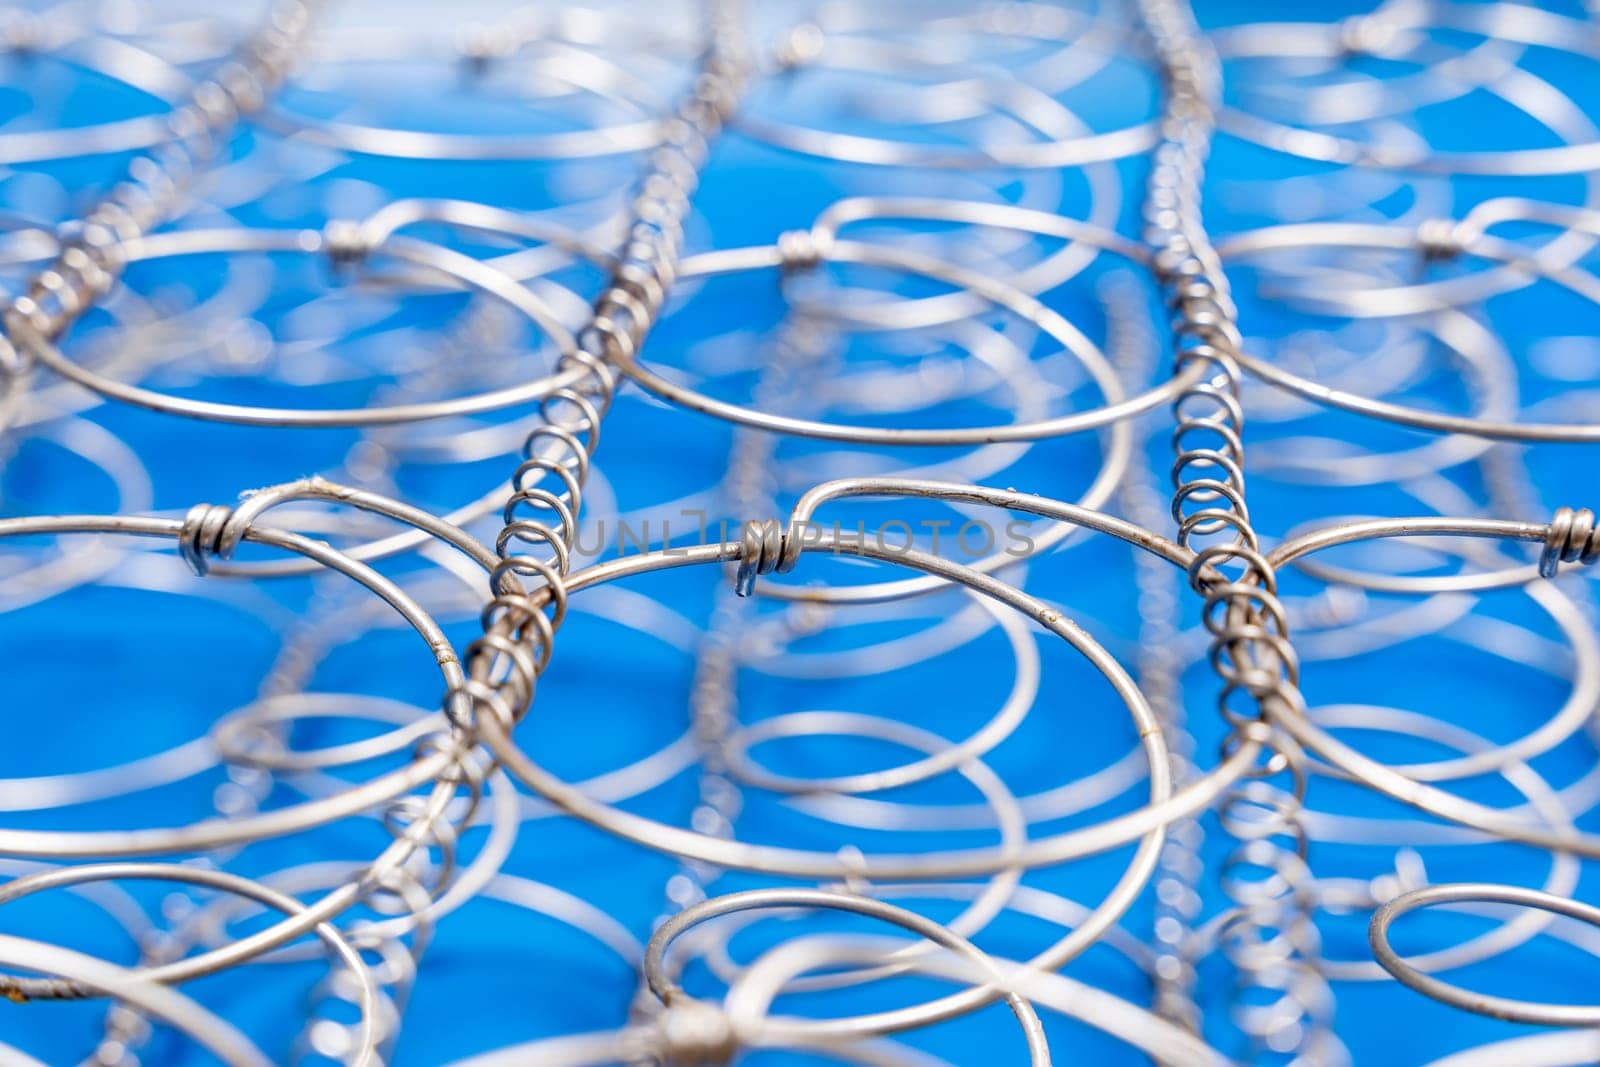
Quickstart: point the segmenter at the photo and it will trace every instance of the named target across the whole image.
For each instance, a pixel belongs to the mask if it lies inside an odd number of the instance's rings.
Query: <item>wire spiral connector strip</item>
[[[1310,1064],[1342,1063],[1347,1057],[1332,1030],[1333,996],[1317,967],[1318,944],[1303,833],[1297,820],[1305,779],[1300,752],[1274,720],[1306,714],[1297,686],[1299,669],[1276,590],[1276,577],[1251,524],[1246,502],[1240,374],[1234,355],[1243,346],[1228,284],[1201,217],[1200,191],[1219,92],[1215,62],[1183,0],[1142,0],[1141,11],[1160,65],[1166,97],[1144,204],[1145,236],[1172,312],[1177,371],[1199,362],[1211,373],[1175,401],[1172,511],[1181,544],[1197,552],[1189,570],[1190,585],[1204,599],[1202,619],[1211,635],[1210,662],[1224,684],[1217,706],[1232,728],[1229,745],[1251,736],[1267,742],[1275,752],[1258,777],[1223,802],[1223,825],[1243,842],[1225,864],[1223,884],[1238,911],[1221,936],[1239,977],[1234,1016],[1258,1053],[1295,1057]],[[1287,792],[1270,784],[1268,778],[1285,774],[1293,781]],[[1241,696],[1255,705],[1252,713],[1234,707]]]

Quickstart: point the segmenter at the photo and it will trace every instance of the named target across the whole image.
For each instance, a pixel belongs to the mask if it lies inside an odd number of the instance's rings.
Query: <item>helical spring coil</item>
[[[284,0],[270,10],[259,29],[238,48],[236,56],[200,82],[167,119],[170,138],[130,161],[122,179],[86,215],[64,227],[59,235],[61,250],[10,303],[3,314],[9,330],[22,323],[44,340],[54,340],[113,287],[124,266],[121,247],[146,233],[171,213],[183,190],[199,168],[216,154],[225,136],[243,116],[259,110],[287,72],[312,21],[315,5],[311,0]],[[22,357],[13,350],[6,357],[13,362]]]
[[[388,1049],[398,1036],[404,1005],[431,932],[428,911],[452,884],[459,871],[458,842],[478,813],[484,794],[486,762],[460,731],[452,727],[435,731],[421,738],[412,749],[413,762],[441,754],[447,761],[436,781],[466,791],[459,804],[442,808],[425,795],[405,794],[384,804],[380,818],[392,841],[410,843],[409,860],[375,874],[370,870],[361,874],[361,899],[395,923],[393,930],[379,934],[373,924],[353,924],[347,932],[355,950],[377,958],[371,970],[377,980],[381,1049]],[[353,1026],[339,1021],[357,994],[348,971],[335,970],[313,989],[306,1022],[295,1042],[297,1059],[316,1054],[351,1063],[348,1053],[357,1047]],[[199,577],[207,573],[212,556],[230,554],[229,529],[236,510],[225,505],[201,504],[190,510],[180,542],[180,554]],[[122,1016],[108,1016],[106,1046],[127,1051],[129,1027]],[[299,657],[287,657],[290,675],[303,674],[304,665]],[[61,995],[84,995],[74,987]]]
[[[1159,1014],[1197,1034],[1203,1029],[1195,994],[1197,980],[1195,923],[1203,903],[1197,886],[1205,865],[1199,850],[1205,839],[1201,822],[1191,818],[1171,824],[1159,858],[1152,930],[1156,955],[1153,962],[1154,1008]],[[1175,650],[1180,638],[1176,624],[1180,595],[1170,569],[1142,552],[1134,559],[1139,619],[1138,683],[1161,720],[1169,738],[1173,779],[1182,783],[1195,773],[1193,734],[1188,730],[1181,683],[1183,657]],[[1136,284],[1114,275],[1104,281],[1101,297],[1106,309],[1108,346],[1131,381],[1143,379],[1149,372],[1149,353],[1156,347]],[[1134,464],[1117,492],[1123,515],[1152,531],[1161,526],[1164,498],[1146,470]]]
[[[1186,6],[1167,0],[1144,0],[1141,9],[1167,92],[1144,207],[1145,234],[1172,316],[1177,373],[1201,362],[1210,373],[1176,398],[1172,511],[1181,544],[1197,552],[1187,578],[1202,599],[1213,670],[1224,682],[1217,705],[1229,727],[1228,748],[1250,737],[1265,742],[1272,755],[1251,779],[1224,799],[1220,813],[1224,829],[1241,842],[1223,864],[1222,888],[1235,909],[1222,933],[1223,950],[1237,972],[1236,1020],[1258,1054],[1291,1056],[1308,1063],[1338,1063],[1344,1056],[1331,1028],[1334,998],[1315,965],[1319,950],[1304,832],[1299,822],[1305,779],[1302,754],[1272,723],[1274,716],[1304,714],[1295,655],[1273,573],[1252,527],[1246,502],[1239,367],[1232,355],[1242,347],[1234,304],[1218,257],[1201,224],[1200,187],[1214,125],[1217,73]],[[1292,783],[1286,791],[1268,780],[1286,773]],[[1249,698],[1248,711],[1234,706],[1239,697]]]
[[[585,378],[541,401],[542,423],[527,434],[494,547],[501,560],[489,578],[493,597],[482,612],[483,635],[468,647],[469,695],[476,711],[487,708],[509,726],[519,720],[532,702],[536,680],[549,662],[555,634],[567,612],[565,583],[582,505],[583,486],[617,382],[616,360],[631,360],[660,314],[675,277],[690,202],[713,140],[741,98],[750,68],[739,5],[731,0],[717,4],[711,13],[709,45],[692,91],[666,126],[661,146],[653,151],[630,210],[634,226],[594,307],[594,317],[565,363],[587,370]],[[519,577],[537,581],[532,592],[522,592]]]

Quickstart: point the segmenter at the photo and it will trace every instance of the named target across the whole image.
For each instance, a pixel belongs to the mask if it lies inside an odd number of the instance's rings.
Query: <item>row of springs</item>
[[[601,423],[614,395],[617,373],[612,364],[632,359],[659,315],[675,278],[689,204],[714,139],[742,96],[750,68],[737,3],[721,2],[712,11],[710,45],[690,95],[668,123],[631,206],[632,228],[575,351],[563,357],[563,369],[582,368],[587,376],[541,401],[542,422],[526,436],[495,546],[501,561],[490,577],[492,598],[482,613],[483,635],[466,649],[472,715],[487,710],[509,725],[521,720],[531,703],[537,678],[549,661],[554,637],[567,611],[565,585],[589,465],[600,439]],[[525,592],[521,578],[538,583]]]
[[[728,765],[726,746],[738,719],[738,673],[749,635],[756,631],[754,605],[730,584],[719,586],[707,631],[700,643],[691,691],[691,723],[699,759],[698,801],[689,820],[696,832],[732,837],[743,802],[743,795]],[[803,316],[789,318],[771,347],[752,395],[766,410],[790,410],[817,380],[828,347],[826,331]],[[741,426],[735,433],[721,490],[724,504],[735,517],[775,513],[778,487],[773,472],[778,440],[771,434]],[[722,872],[714,865],[688,859],[668,881],[666,892],[667,916],[702,902]],[[660,1003],[641,980],[635,1013],[646,1016],[660,1012]],[[816,611],[786,615],[782,639],[798,636]]]
[[[395,837],[410,836],[419,844],[418,863],[397,868],[370,902],[413,920],[398,928],[411,938],[353,939],[365,954],[377,953],[375,971],[384,982],[389,1013],[396,1020],[426,941],[425,914],[458,874],[455,853],[461,831],[472,822],[481,802],[488,760],[472,743],[471,721],[463,721],[463,705],[473,721],[484,709],[509,726],[520,720],[533,700],[535,680],[549,662],[554,637],[566,610],[565,576],[569,573],[585,481],[618,377],[610,362],[634,355],[661,312],[675,275],[690,199],[711,143],[740,97],[746,68],[737,13],[722,7],[716,15],[711,43],[692,93],[670,123],[629,208],[634,223],[575,351],[562,356],[561,369],[581,368],[585,373],[576,383],[541,400],[540,421],[526,436],[494,547],[501,561],[489,577],[493,597],[482,613],[484,633],[464,652],[469,687],[445,702],[454,724],[417,747],[418,758],[449,750],[456,785],[466,789],[465,801],[443,815],[418,794],[391,803],[384,819]],[[355,992],[334,973],[322,984],[325,1007],[348,1001]],[[331,1019],[314,1011],[299,1047],[323,1055],[314,1037]],[[539,583],[531,590],[522,589],[523,578]]]
[[[54,261],[41,270],[3,312],[8,334],[23,329],[45,341],[53,341],[110,291],[125,266],[123,248],[174,214],[190,181],[217,153],[241,117],[260,110],[299,54],[315,10],[310,0],[287,0],[276,5],[233,57],[200,82],[168,118],[171,137],[131,160],[124,177],[81,219],[64,226],[59,234],[60,250]],[[25,351],[6,345],[4,370],[16,374],[27,362]]]
[[[1203,621],[1211,635],[1210,662],[1223,684],[1217,704],[1231,731],[1225,744],[1230,750],[1249,739],[1264,744],[1271,756],[1220,806],[1220,823],[1239,843],[1223,864],[1222,889],[1232,906],[1220,947],[1237,974],[1233,1015],[1256,1057],[1320,1064],[1340,1063],[1348,1058],[1332,1029],[1333,997],[1316,963],[1320,954],[1305,836],[1299,820],[1305,785],[1304,757],[1273,719],[1305,712],[1283,607],[1276,596],[1276,576],[1251,525],[1246,499],[1239,368],[1233,356],[1242,346],[1235,309],[1220,261],[1203,228],[1199,192],[1213,132],[1219,73],[1187,6],[1177,0],[1143,0],[1141,8],[1167,91],[1144,207],[1145,233],[1172,316],[1177,373],[1201,362],[1209,373],[1175,400],[1172,512],[1180,543],[1197,553],[1187,577],[1203,601]]]

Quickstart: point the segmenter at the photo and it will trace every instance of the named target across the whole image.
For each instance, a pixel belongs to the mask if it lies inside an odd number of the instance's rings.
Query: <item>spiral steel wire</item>
[[[1351,0],[1322,8],[1158,0],[842,4],[681,0],[504,7],[265,2],[245,8],[70,0],[0,13],[0,634],[10,726],[0,765],[0,1059],[7,1063],[183,1064],[1274,1063],[1586,1064],[1600,1057],[1592,977],[1600,951],[1600,634],[1588,566],[1600,559],[1591,451],[1600,440],[1600,25],[1593,4],[1515,0]]]

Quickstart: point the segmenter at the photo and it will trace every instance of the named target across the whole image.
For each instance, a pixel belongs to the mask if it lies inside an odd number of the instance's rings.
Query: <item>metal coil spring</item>
[[[427,911],[453,883],[459,869],[456,846],[479,812],[484,793],[486,761],[457,729],[438,730],[420,739],[411,751],[414,762],[442,754],[450,757],[435,780],[465,792],[462,802],[441,810],[422,794],[405,794],[390,801],[382,808],[380,820],[392,840],[411,843],[410,859],[376,877],[363,873],[361,900],[396,922],[390,932],[379,932],[365,923],[355,923],[345,932],[356,950],[375,957],[381,1032],[380,1050],[391,1049],[399,1034],[404,1005],[429,938],[432,923]],[[348,1016],[359,992],[349,972],[335,969],[313,990],[307,1019],[296,1040],[297,1058],[316,1056],[350,1063],[359,1045],[354,1034],[358,1025],[337,1021]],[[212,555],[227,555],[226,532],[236,513],[230,506],[201,504],[190,510],[179,550],[197,576],[207,573]],[[288,644],[263,692],[291,691],[304,686],[315,663],[306,648],[316,643],[317,631],[308,627],[305,643]],[[124,1013],[108,1014],[103,1048],[125,1056],[135,1046]],[[253,810],[271,787],[271,776],[250,769],[257,788],[244,796],[244,810]],[[86,991],[65,988],[62,995],[81,996]]]
[[[738,725],[738,675],[742,650],[741,639],[755,620],[751,603],[728,584],[717,589],[715,606],[699,648],[690,695],[691,725],[699,757],[698,800],[690,816],[690,824],[697,832],[732,837],[745,798],[727,763],[728,739]],[[826,332],[802,316],[786,320],[775,338],[752,393],[758,404],[776,404],[806,394],[806,387],[818,379],[821,361],[828,350]],[[722,487],[723,500],[736,520],[776,512],[774,465],[778,442],[775,436],[742,426],[735,434]],[[723,870],[710,864],[686,858],[666,885],[667,910],[661,920],[704,901]],[[815,627],[819,612],[803,609],[784,617],[785,637],[795,637]],[[639,1016],[659,1015],[661,1008],[642,977],[636,1004]]]
[[[316,650],[324,640],[326,623],[313,622],[309,608],[307,618],[285,635],[274,662],[258,690],[262,697],[301,692],[309,683],[319,660]],[[155,1034],[148,1016],[127,1004],[114,1003],[106,1010],[93,1061],[99,1067],[118,1067],[139,1062],[138,1054]],[[213,804],[220,818],[235,818],[257,814],[277,783],[274,775],[255,766],[224,761],[227,781],[213,793]],[[197,576],[208,572],[210,556],[219,547],[223,527],[232,514],[231,509],[200,505],[191,509],[189,538],[179,552]],[[171,962],[182,955],[182,949],[166,937],[141,946],[141,962],[147,966]],[[164,900],[163,911],[192,911],[196,906],[192,899],[175,893]],[[219,849],[207,854],[205,860],[221,867],[237,849]],[[280,728],[274,736],[281,738],[286,731]],[[320,594],[315,604],[326,603]]]
[[[533,681],[548,660],[551,641],[565,608],[562,579],[568,567],[583,482],[617,378],[610,362],[631,357],[662,309],[678,256],[689,199],[711,141],[741,94],[745,70],[743,40],[731,5],[718,5],[711,48],[691,98],[679,109],[632,206],[635,229],[596,305],[594,320],[563,364],[587,369],[588,377],[542,402],[543,423],[528,435],[496,546],[502,562],[490,576],[496,598],[484,612],[485,636],[468,648],[466,660],[478,671],[472,696],[513,721],[531,702]],[[356,935],[351,942],[377,958],[382,990],[383,1046],[393,1045],[404,1000],[426,941],[427,911],[457,874],[456,843],[478,810],[483,790],[483,764],[460,722],[419,742],[414,758],[451,755],[438,781],[467,790],[466,802],[444,812],[421,795],[404,795],[386,806],[382,818],[393,839],[408,841],[415,849],[409,862],[378,877],[364,876],[363,898],[402,920],[388,936]],[[312,1010],[297,1042],[297,1054],[343,1058],[356,1047],[345,1026],[333,1020],[354,993],[336,974],[314,992]],[[234,515],[231,507],[202,505],[191,511],[180,539],[181,553],[197,574],[205,574],[212,555],[226,555],[222,536]],[[51,281],[51,291],[69,293],[48,312],[23,307],[35,329],[59,331],[89,303]],[[506,592],[513,575],[545,578],[556,611],[550,616],[523,607],[530,599]],[[138,234],[143,218],[117,199],[102,217],[115,219],[118,241]],[[106,1051],[126,1055],[135,1027],[108,1019]],[[507,656],[513,667],[495,687],[483,684],[485,663]],[[548,561],[529,556],[530,547],[543,544],[554,554]],[[535,484],[547,474],[563,483],[559,493]],[[257,58],[278,55],[275,47],[249,49]],[[264,68],[280,74],[286,64],[269,57]],[[538,516],[554,512],[559,530]],[[556,449],[539,451],[550,440]]]
[[[342,1063],[354,1062],[350,1054],[355,1046],[355,1025],[342,1021],[358,1003],[359,990],[346,970],[333,970],[311,989],[306,1021],[292,1047],[291,1063],[329,1059]],[[406,1004],[421,958],[421,953],[414,943],[385,940],[363,948],[363,957],[375,957],[368,967],[378,981],[378,1024],[382,1035],[379,1047],[380,1062],[388,1062],[398,1038]]]
[[[1223,863],[1221,884],[1234,909],[1221,931],[1221,948],[1238,973],[1234,1017],[1256,1055],[1283,1056],[1309,1063],[1339,1062],[1346,1057],[1332,1031],[1333,997],[1317,966],[1319,940],[1313,917],[1315,891],[1304,859],[1307,841],[1299,821],[1305,778],[1302,754],[1273,722],[1276,716],[1304,714],[1298,671],[1273,568],[1262,552],[1246,504],[1239,369],[1234,355],[1242,346],[1228,284],[1201,220],[1200,186],[1212,133],[1218,74],[1187,6],[1179,0],[1142,0],[1141,9],[1163,76],[1166,96],[1144,210],[1145,234],[1172,314],[1177,373],[1199,362],[1211,372],[1174,401],[1172,513],[1181,543],[1197,552],[1188,574],[1192,589],[1204,598],[1202,621],[1211,635],[1209,662],[1224,684],[1217,705],[1230,729],[1227,748],[1251,737],[1265,742],[1272,755],[1252,778],[1225,798],[1219,813],[1223,828],[1241,843]],[[1287,789],[1270,781],[1287,775]]]
[[[482,761],[454,731],[440,731],[420,740],[412,752],[415,760],[446,751],[453,756],[443,777],[465,791],[464,802],[442,816],[429,809],[426,798],[415,794],[399,797],[384,807],[381,822],[393,840],[410,837],[417,847],[410,863],[392,870],[375,884],[365,900],[372,907],[401,921],[394,933],[369,932],[362,923],[352,923],[347,932],[350,943],[365,956],[375,957],[371,970],[377,980],[381,1057],[386,1061],[399,1037],[405,1006],[433,929],[428,910],[450,887],[459,871],[457,848],[461,835],[472,824],[483,799],[485,769]],[[358,1002],[359,990],[348,971],[335,969],[313,988],[307,1018],[295,1044],[299,1057],[320,1056],[348,1064],[357,1045],[356,1024],[344,1021]]]
[[[590,461],[598,445],[601,422],[613,398],[617,377],[614,363],[631,361],[658,317],[675,278],[689,205],[713,140],[742,97],[750,66],[737,0],[715,0],[710,15],[710,43],[691,93],[666,125],[661,146],[654,150],[629,212],[635,224],[594,307],[594,317],[579,337],[579,349],[563,358],[563,367],[586,369],[587,377],[541,401],[542,423],[527,435],[495,546],[501,561],[489,578],[493,597],[482,613],[483,635],[465,650],[470,679],[468,696],[477,710],[486,707],[508,724],[518,721],[532,702],[536,679],[548,663],[555,633],[566,614],[566,577]],[[520,578],[537,582],[532,591],[522,591]]]
[[[1170,824],[1155,879],[1153,976],[1156,1012],[1196,1034],[1202,1030],[1202,1018],[1196,999],[1195,924],[1202,902],[1197,887],[1205,868],[1200,852],[1205,830],[1197,819],[1189,818]],[[1180,680],[1184,665],[1176,622],[1180,599],[1169,566],[1145,553],[1136,553],[1134,563],[1140,624],[1136,665],[1138,685],[1161,722],[1170,747],[1170,764],[1174,781],[1180,784],[1193,777],[1195,740],[1187,727]],[[1107,317],[1107,347],[1129,381],[1145,380],[1150,370],[1150,353],[1155,345],[1136,284],[1120,276],[1109,276],[1100,290]],[[1165,500],[1142,465],[1133,464],[1117,493],[1123,515],[1146,529],[1160,529]]]
[[[448,882],[455,865],[455,844],[480,807],[484,773],[471,761],[461,764],[471,769],[459,775],[467,790],[465,810],[449,818],[421,823],[426,817],[417,795],[402,796],[387,804],[380,819],[392,838],[398,838],[410,825],[419,824],[423,850],[438,850],[439,858],[420,871],[402,867],[388,874],[373,897],[402,921],[402,933],[391,936],[367,933],[358,922],[348,927],[350,941],[364,957],[374,957],[370,970],[377,982],[381,1057],[386,1061],[398,1039],[406,1003],[432,930],[425,912]],[[294,1041],[292,1062],[327,1059],[353,1063],[352,1052],[358,1047],[355,1023],[349,1022],[359,1004],[360,990],[349,971],[335,967],[319,980],[309,993],[306,1020]],[[262,689],[263,695],[301,692],[309,685],[327,642],[349,623],[348,610],[333,609],[320,626],[305,625],[285,647]],[[447,734],[422,739],[413,751],[420,757],[455,741]],[[262,783],[250,802],[257,807],[273,784],[273,774],[255,771]]]
[[[235,127],[240,117],[260,109],[289,68],[312,21],[314,5],[310,0],[285,0],[272,6],[260,27],[240,46],[234,57],[194,87],[187,100],[167,117],[171,138],[131,160],[122,179],[81,219],[62,227],[59,237],[62,247],[55,260],[39,271],[3,313],[7,323],[20,318],[39,336],[53,341],[111,289],[124,267],[122,248],[171,215],[185,186],[216,152],[225,135]]]

